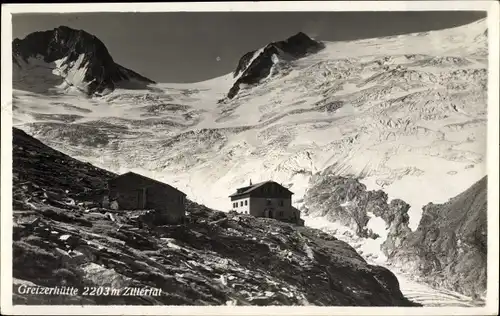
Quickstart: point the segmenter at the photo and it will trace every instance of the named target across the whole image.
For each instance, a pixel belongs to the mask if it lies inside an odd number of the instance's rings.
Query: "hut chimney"
[[[252,180],[250,179],[249,184],[251,187],[252,183]]]

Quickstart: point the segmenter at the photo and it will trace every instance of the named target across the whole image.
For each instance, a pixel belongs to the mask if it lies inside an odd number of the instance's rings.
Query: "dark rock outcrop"
[[[312,216],[325,216],[332,221],[338,222],[355,230],[358,236],[363,237],[376,237],[375,233],[368,230],[366,226],[369,220],[369,213],[382,218],[386,223],[387,226],[395,230],[404,230],[409,218],[407,213],[409,209],[409,205],[403,201],[398,199],[392,201],[388,204],[388,197],[386,193],[380,190],[374,191],[368,191],[365,185],[361,183],[356,179],[345,177],[337,176],[326,171],[320,174],[313,176],[311,180],[311,185],[304,197],[304,214]]]
[[[397,199],[390,201],[391,209],[397,209],[400,211],[390,214],[389,218],[385,217],[384,220],[389,228],[386,239],[381,246],[381,250],[383,251],[386,256],[391,256],[390,255],[394,249],[397,249],[402,246],[402,242],[411,231],[408,225],[409,221],[408,211],[410,206],[402,200]]]
[[[13,63],[21,67],[21,61],[28,62],[30,57],[41,57],[45,63],[52,64],[56,61],[63,61],[58,67],[65,70],[60,71],[67,84],[74,85],[91,95],[97,93],[101,93],[106,90],[112,91],[119,83],[126,84],[128,88],[144,88],[153,81],[143,76],[114,62],[104,43],[95,36],[81,30],[76,30],[65,26],[61,26],[51,30],[35,32],[28,35],[23,39],[14,39],[12,43],[13,55]],[[83,81],[84,85],[78,85],[69,78],[65,78],[72,67],[76,67],[80,70],[84,67],[84,78],[77,78]]]
[[[267,45],[260,51],[252,51],[247,53],[242,56],[234,73],[234,78],[238,77],[228,93],[227,97],[231,99],[239,92],[241,84],[247,84],[251,85],[256,84],[269,75],[272,67],[278,62],[283,61],[289,61],[304,57],[308,54],[316,52],[324,48],[324,44],[310,38],[305,34],[300,32],[283,41],[273,42]],[[254,55],[258,53],[258,57]]]
[[[47,147],[20,131],[14,130],[14,192],[22,192],[26,199],[20,200],[14,210],[13,271],[14,304],[78,304],[124,305],[302,305],[359,306],[414,306],[401,294],[396,277],[387,269],[369,264],[348,244],[318,230],[305,227],[300,227],[270,219],[221,212],[187,201],[187,222],[181,225],[156,225],[153,220],[141,220],[154,215],[154,211],[113,211],[98,207],[87,209],[87,196],[67,193],[87,188],[99,190],[112,174],[73,159]],[[22,284],[51,287],[58,286],[76,287],[82,292],[85,286],[108,288],[107,295],[23,295],[17,291]],[[110,289],[124,290],[126,286],[157,289],[156,294],[126,296]],[[50,195],[51,200],[60,202],[55,205],[47,204]]]
[[[397,244],[386,244],[383,248],[392,264],[403,271],[407,272],[436,287],[444,288],[459,292],[472,297],[479,297],[485,294],[487,281],[487,177],[484,177],[467,190],[443,204],[434,204],[430,203],[423,208],[422,218],[416,231],[408,234],[399,240]]]

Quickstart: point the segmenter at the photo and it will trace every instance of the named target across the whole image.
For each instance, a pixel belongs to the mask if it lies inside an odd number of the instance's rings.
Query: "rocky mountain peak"
[[[53,69],[58,69],[57,73],[64,78],[63,82],[89,94],[101,93],[106,90],[112,91],[120,81],[128,81],[132,79],[142,87],[155,82],[115,63],[104,43],[97,37],[83,30],[78,30],[65,26],[60,26],[55,29],[30,33],[23,39],[13,39],[13,61],[18,67],[14,71],[29,71],[22,64],[30,64],[32,59],[39,59],[48,64],[49,73],[42,77],[49,78],[54,77]],[[74,75],[79,72],[81,76]]]
[[[314,53],[324,48],[324,44],[312,39],[303,32],[300,32],[282,41],[272,42],[260,49],[244,54],[239,61],[236,69],[233,74],[234,78],[238,78],[228,93],[228,98],[232,98],[236,95],[240,88],[240,84],[254,84],[258,83],[269,75],[273,66],[280,61],[290,61],[301,58],[311,53]]]
[[[69,57],[74,54],[88,54],[101,60],[103,64],[113,63],[113,60],[103,42],[98,39],[97,37],[82,30],[78,30],[65,26],[60,26],[54,29],[45,31],[39,31],[31,33],[21,40],[16,38],[13,42],[13,47],[14,57],[20,56],[25,59],[39,55],[43,56],[45,62],[52,62],[65,57]]]
[[[287,53],[295,56],[299,58],[308,53],[317,51],[318,50],[324,48],[324,44],[320,42],[313,40],[309,36],[302,32],[298,32],[298,33],[294,35],[283,41],[278,42],[274,43],[277,47],[281,49]]]

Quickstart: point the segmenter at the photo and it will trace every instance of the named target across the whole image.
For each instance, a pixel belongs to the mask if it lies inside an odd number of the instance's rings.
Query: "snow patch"
[[[380,239],[383,243],[387,238],[388,232],[389,232],[389,228],[385,221],[382,218],[375,215],[371,212],[367,212],[367,214],[370,218],[367,224],[367,228],[375,233],[380,236],[380,237],[376,239]]]

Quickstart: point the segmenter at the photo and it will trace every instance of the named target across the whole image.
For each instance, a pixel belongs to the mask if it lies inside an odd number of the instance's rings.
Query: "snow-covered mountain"
[[[82,30],[76,30],[65,26],[61,26],[52,30],[31,33],[23,39],[14,39],[13,44],[13,86],[22,90],[45,93],[49,91],[75,91],[87,94],[105,94],[110,92],[118,86],[122,86],[130,89],[139,88],[143,89],[149,84],[154,82],[129,69],[115,63],[104,44],[96,37]]]
[[[173,184],[182,189],[193,199],[214,208],[225,210],[231,205],[227,197],[234,188],[252,181],[273,179],[290,187],[298,203],[308,186],[311,175],[325,171],[342,176],[356,177],[370,189],[383,189],[391,198],[399,198],[410,204],[410,227],[415,228],[420,219],[421,207],[429,202],[440,203],[461,192],[485,175],[486,132],[487,38],[486,20],[450,29],[420,33],[344,42],[324,42],[318,52],[300,54],[287,60],[277,53],[271,70],[255,82],[238,84],[239,90],[229,99],[227,94],[252,68],[265,49],[245,55],[234,73],[195,84],[155,84],[153,89],[132,90],[116,86],[114,91],[103,96],[90,98],[65,94],[46,94],[14,83],[14,124],[49,144],[71,155],[117,172],[133,170]],[[68,54],[76,61],[80,52],[76,47],[72,53],[49,54],[53,60],[64,60]],[[52,31],[50,38],[65,32]],[[96,69],[92,63],[84,69]],[[23,81],[35,80],[26,76]]]

